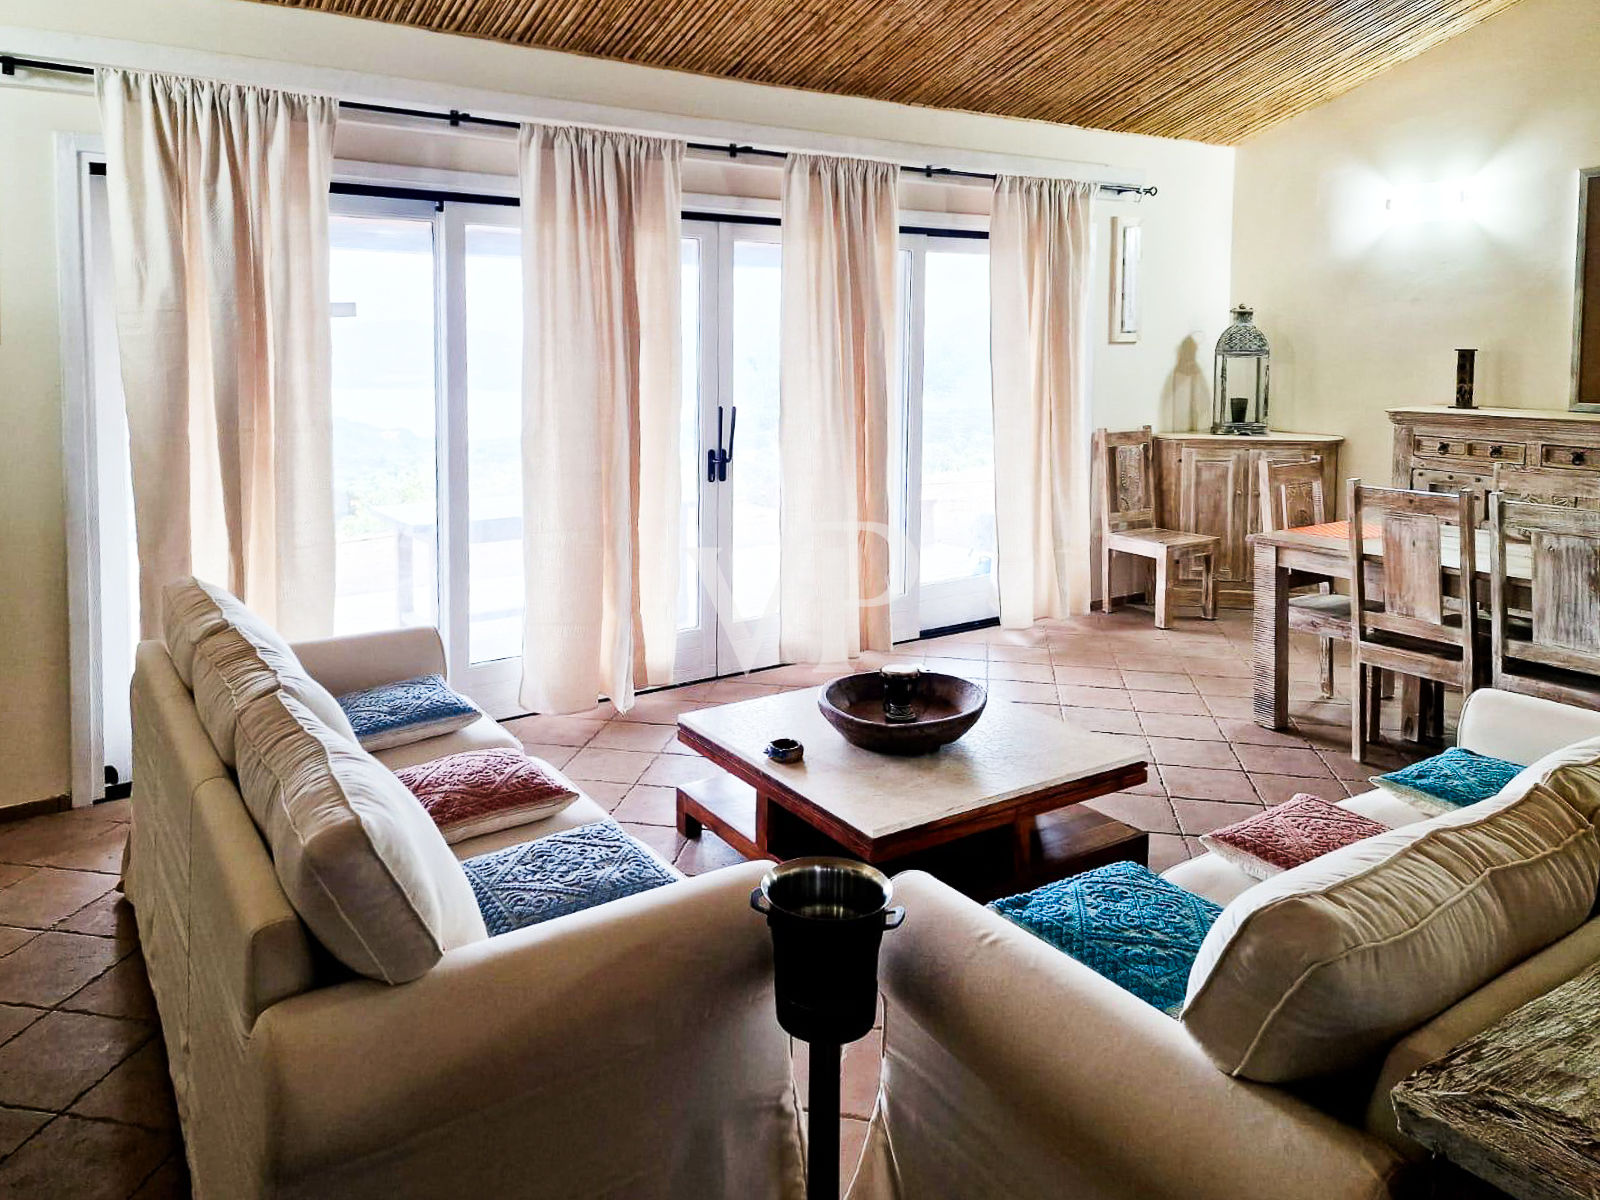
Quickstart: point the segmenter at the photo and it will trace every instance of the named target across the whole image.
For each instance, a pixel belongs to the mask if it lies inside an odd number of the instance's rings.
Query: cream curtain
[[[337,104],[330,99],[151,74],[102,69],[96,82],[105,139],[118,332],[128,417],[143,633],[160,632],[160,588],[172,579],[194,571],[219,580],[292,639],[331,632],[334,579],[327,201]]]
[[[580,128],[526,126],[521,135],[524,308],[524,550],[526,578],[522,702],[533,711],[556,713],[589,710],[603,693],[621,710],[632,706],[635,686],[670,682],[675,652],[679,543],[679,497],[681,172],[684,143]]]
[[[1088,386],[1086,324],[1091,185],[1067,180],[1000,176],[995,183],[990,227],[992,375],[996,462],[997,581],[1002,625],[1022,628],[1039,619],[1089,611],[1089,489],[1092,423]]]
[[[781,654],[790,661],[835,661],[890,647],[889,569],[888,422],[896,296],[897,168],[886,163],[791,154],[783,182],[780,450],[781,506]]]

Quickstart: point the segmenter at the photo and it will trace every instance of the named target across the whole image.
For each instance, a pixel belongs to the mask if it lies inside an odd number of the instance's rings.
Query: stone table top
[[[679,726],[721,747],[752,770],[788,788],[870,838],[877,839],[1049,788],[1146,761],[1145,754],[1112,737],[1078,730],[1057,717],[1031,712],[1026,704],[991,702],[974,727],[962,738],[929,755],[902,757],[878,754],[850,745],[824,718],[818,708],[819,686],[681,714]],[[806,746],[802,762],[788,765],[775,764],[765,757],[764,746],[776,737],[794,737]]]

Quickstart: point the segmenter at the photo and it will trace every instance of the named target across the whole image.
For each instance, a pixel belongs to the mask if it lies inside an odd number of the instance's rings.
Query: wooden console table
[[[1402,1081],[1391,1093],[1400,1130],[1416,1141],[1519,1200],[1591,1200],[1600,1195],[1600,967],[1599,963],[1567,983],[1513,1011],[1502,1020]]]
[[[1398,408],[1388,411],[1393,428],[1392,484],[1396,487],[1430,491],[1459,491],[1463,486],[1484,487],[1490,484],[1495,464],[1553,469],[1594,476],[1600,473],[1600,414],[1554,410],[1482,408],[1475,409],[1435,406]]]

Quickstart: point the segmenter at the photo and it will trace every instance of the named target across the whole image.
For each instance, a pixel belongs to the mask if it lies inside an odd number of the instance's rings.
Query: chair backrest
[[[1506,499],[1583,510],[1600,511],[1600,475],[1558,468],[1521,468],[1496,463],[1493,478],[1493,491]]]
[[[1258,475],[1260,521],[1263,533],[1322,523],[1327,521],[1322,482],[1323,476],[1321,458],[1315,457],[1299,461],[1273,462],[1263,457],[1259,460]]]
[[[1123,432],[1098,429],[1094,436],[1094,451],[1099,480],[1099,503],[1102,533],[1155,527],[1156,487],[1154,468],[1154,444],[1151,426],[1144,426],[1140,430]]]
[[[1555,468],[1520,468],[1498,463],[1494,466],[1493,491],[1508,499],[1580,509],[1600,510],[1600,474]]]
[[[1600,512],[1558,504],[1531,503],[1497,493],[1490,498],[1491,612],[1494,676],[1516,675],[1518,662],[1596,677],[1588,695],[1600,695]],[[1547,689],[1519,686],[1515,689],[1565,700],[1574,689],[1557,685]],[[1513,611],[1531,614],[1531,627],[1510,621]]]
[[[1347,511],[1351,545],[1353,635],[1364,642],[1373,631],[1460,647],[1470,667],[1476,630],[1477,606],[1472,600],[1476,563],[1476,497],[1473,489],[1463,489],[1458,495],[1361,486],[1360,479],[1349,480]],[[1378,528],[1382,568],[1381,591],[1371,594],[1366,576],[1367,563],[1374,558],[1364,534],[1370,525]],[[1456,548],[1451,560],[1459,575],[1458,603],[1447,604],[1445,557],[1453,541]]]

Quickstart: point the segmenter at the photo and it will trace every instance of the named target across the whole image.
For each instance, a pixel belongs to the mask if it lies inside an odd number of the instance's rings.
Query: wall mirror
[[[1575,277],[1576,287],[1572,406],[1576,410],[1600,412],[1600,167],[1579,172],[1578,252]]]

